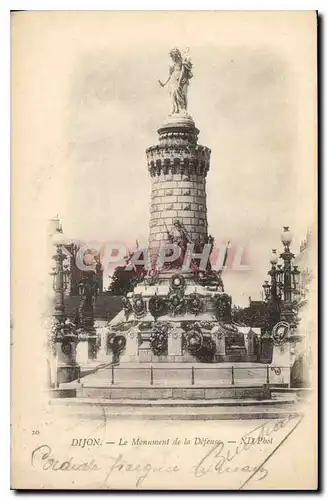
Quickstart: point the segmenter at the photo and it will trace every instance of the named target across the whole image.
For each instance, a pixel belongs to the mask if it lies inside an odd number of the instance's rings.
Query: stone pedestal
[[[76,350],[76,361],[80,364],[85,364],[88,362],[89,356],[89,350],[88,341],[87,339],[83,339],[78,342]]]
[[[252,355],[254,352],[254,338],[252,332],[250,332],[246,335],[245,339],[245,343],[246,351],[248,355]]]
[[[173,114],[158,131],[158,144],[150,147],[146,150],[148,168],[151,180],[151,194],[149,247],[153,266],[148,275],[135,286],[133,292],[128,293],[124,300],[124,314],[120,313],[108,325],[109,331],[113,336],[113,348],[115,338],[124,337],[126,344],[113,363],[131,362],[136,361],[141,363],[212,362],[214,357],[213,344],[210,337],[212,328],[219,326],[219,316],[230,321],[231,299],[223,291],[222,277],[210,269],[209,263],[202,262],[204,269],[201,273],[198,264],[201,254],[206,259],[213,248],[213,238],[209,237],[207,229],[206,177],[210,167],[210,148],[198,144],[198,131],[191,117],[184,114]],[[170,242],[180,249],[180,255],[173,254],[170,262],[156,266],[155,258],[160,245]],[[226,352],[224,330],[216,342],[218,355],[222,358]],[[198,350],[189,345],[189,336],[198,346]],[[163,248],[162,257],[170,257]],[[186,335],[186,349],[182,340]],[[185,261],[191,261],[188,266]]]
[[[174,329],[169,332],[168,337],[168,355],[171,356],[182,356],[183,353],[182,348],[182,330],[180,329]]]
[[[269,363],[269,365],[272,361],[273,351],[273,344],[270,336],[267,332],[261,337],[260,352],[260,362],[265,363]]]
[[[139,344],[138,332],[136,329],[132,329],[125,335],[126,341],[126,345],[124,350],[120,356],[120,362],[134,362],[138,360]]]
[[[97,358],[97,335],[90,335],[88,339],[88,360],[91,361],[95,361]]]
[[[270,384],[280,384],[282,383],[290,385],[291,356],[290,355],[290,344],[291,343],[287,342],[281,346],[275,345],[273,347],[273,351],[271,367],[270,374]]]
[[[50,369],[50,386],[55,388],[57,376],[57,356],[52,352],[51,352],[48,359],[48,365]]]
[[[221,355],[225,355],[226,352],[225,347],[225,336],[216,336],[214,340],[215,340],[216,350],[216,354]]]
[[[65,340],[56,342],[57,367],[56,370],[56,383],[57,387],[60,383],[70,382],[74,380],[78,379],[80,371],[79,365],[76,361],[76,340],[66,339]]]
[[[112,355],[107,352],[107,345],[108,329],[103,327],[101,327],[96,331],[99,333],[101,341],[100,342],[100,347],[97,354],[97,360],[102,361],[111,361],[111,359],[110,359]]]
[[[216,349],[214,359],[219,359],[226,354],[225,341],[225,335],[220,326],[219,325],[214,327],[211,331],[211,335],[213,340],[215,344]]]

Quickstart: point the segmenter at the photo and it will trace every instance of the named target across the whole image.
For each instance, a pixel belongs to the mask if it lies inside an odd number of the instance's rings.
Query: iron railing
[[[202,385],[206,384],[206,380],[202,379],[201,382],[197,375],[201,372],[212,370],[229,372],[229,376],[223,378],[226,385],[237,386],[245,385],[245,381],[252,383],[252,372],[258,370],[263,370],[263,379],[260,383],[267,384],[278,382],[272,378],[273,372],[276,377],[282,376],[283,381],[280,383],[289,383],[290,377],[290,366],[276,366],[266,365],[247,367],[240,367],[236,366],[226,367],[210,366],[202,367],[193,365],[186,367],[164,367],[151,365],[146,367],[141,366],[131,367],[125,367],[121,365],[111,364],[111,385],[117,384],[118,380],[117,374],[123,371],[144,371],[142,372],[149,376],[142,382],[146,384],[148,379],[149,386],[156,385],[156,379],[155,374],[160,371],[176,372],[183,371],[190,371],[190,385]],[[244,383],[240,384],[240,377],[237,376],[243,371],[248,373],[248,377],[242,379]],[[213,378],[211,378],[211,382],[213,382]],[[287,378],[286,382],[283,380]]]

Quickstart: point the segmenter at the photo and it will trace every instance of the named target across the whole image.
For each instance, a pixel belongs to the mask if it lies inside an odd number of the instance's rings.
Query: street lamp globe
[[[281,235],[281,240],[284,245],[289,247],[291,243],[292,239],[292,234],[289,229],[289,226],[284,226]]]
[[[276,265],[278,261],[278,256],[276,252],[278,251],[276,249],[272,249],[272,253],[270,258],[270,262],[272,265]]]

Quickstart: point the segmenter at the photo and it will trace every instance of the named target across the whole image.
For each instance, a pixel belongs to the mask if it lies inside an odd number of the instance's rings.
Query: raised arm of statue
[[[169,77],[167,79],[164,83],[160,80],[158,80],[158,84],[159,83],[161,87],[165,87],[165,86],[169,81],[171,79],[171,75],[169,75]]]
[[[161,87],[167,86],[166,85],[171,79],[172,75],[174,71],[174,65],[172,65],[171,67],[170,65],[169,71],[169,75],[167,79],[164,83],[160,80],[158,80],[159,83]]]

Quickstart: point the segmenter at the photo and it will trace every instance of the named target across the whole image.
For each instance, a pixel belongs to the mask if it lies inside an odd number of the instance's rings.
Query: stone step
[[[161,400],[165,399],[174,400],[201,400],[232,399],[237,400],[250,399],[257,400],[270,399],[270,391],[268,387],[262,385],[242,386],[225,386],[221,387],[201,386],[189,386],[185,387],[169,386],[118,386],[110,385],[106,386],[92,385],[81,385],[77,392],[77,397],[124,400]]]
[[[186,401],[181,405],[181,400],[172,402],[168,405],[162,401],[158,401],[154,405],[154,401],[136,400],[113,401],[108,399],[71,398],[67,399],[57,399],[52,401],[52,405],[60,409],[61,406],[65,406],[65,416],[70,414],[76,418],[98,420],[103,421],[104,418],[110,420],[159,420],[163,421],[182,420],[243,420],[284,418],[298,410],[295,406],[289,402],[279,402],[270,400],[258,401],[251,400],[240,402],[229,400],[225,400],[223,405],[222,400],[218,400],[207,405],[202,402],[195,403],[195,401]]]
[[[195,400],[183,400],[179,399],[175,400],[169,400],[165,399],[161,400],[143,400],[128,399],[114,400],[95,398],[89,398],[77,397],[72,400],[70,397],[69,404],[78,406],[83,405],[90,405],[114,407],[157,407],[185,407],[200,407],[223,407],[236,406],[240,407],[273,406],[277,407],[280,405],[285,406],[286,404],[290,404],[290,401],[285,399],[275,400],[270,399],[266,400],[247,399],[241,400],[229,399]],[[64,399],[58,400],[54,404],[61,404],[60,401],[68,401]]]

